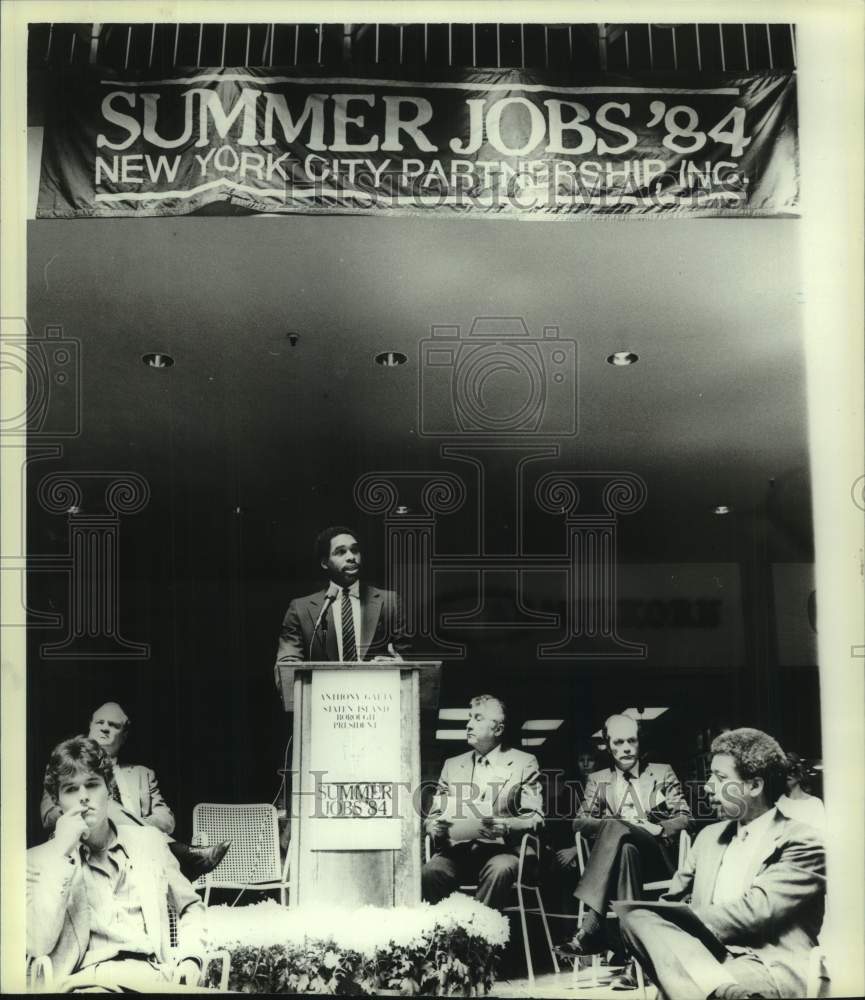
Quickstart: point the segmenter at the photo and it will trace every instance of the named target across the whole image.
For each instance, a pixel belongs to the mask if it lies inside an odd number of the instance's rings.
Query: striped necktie
[[[348,662],[357,661],[357,650],[352,605],[348,587],[343,587],[342,592],[342,607],[341,611],[342,627],[342,645],[343,661]]]

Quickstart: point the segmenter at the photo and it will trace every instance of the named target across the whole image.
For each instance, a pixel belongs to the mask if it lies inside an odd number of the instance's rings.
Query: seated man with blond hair
[[[58,989],[121,988],[157,990],[175,978],[190,985],[197,984],[201,973],[203,920],[207,909],[182,874],[163,833],[153,827],[115,823],[109,816],[113,770],[110,759],[95,741],[80,736],[60,743],[52,752],[45,774],[45,788],[58,810],[53,838],[27,852],[26,936],[28,957],[50,957]],[[178,962],[169,964],[169,902],[178,916]]]

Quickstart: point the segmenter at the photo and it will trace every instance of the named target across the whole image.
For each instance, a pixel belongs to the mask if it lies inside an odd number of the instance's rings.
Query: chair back
[[[280,851],[277,812],[274,805],[266,803],[240,804],[199,803],[193,809],[193,843],[202,843],[213,846],[225,840],[231,840],[231,846],[215,870],[196,880],[195,887],[204,887],[211,883],[259,883],[279,881],[281,877]]]
[[[681,830],[678,846],[678,868],[681,869],[684,865],[690,853],[692,842],[691,838],[686,830]]]
[[[175,907],[169,899],[167,906],[168,914],[169,938],[169,948],[173,951],[178,947],[178,919]]]

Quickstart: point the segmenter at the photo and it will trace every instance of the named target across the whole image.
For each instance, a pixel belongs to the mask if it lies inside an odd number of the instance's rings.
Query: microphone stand
[[[327,624],[326,618],[329,608],[336,600],[337,592],[326,594],[321,612],[315,624],[310,640],[308,652],[308,660],[312,660],[312,652],[316,636],[319,632],[323,634],[319,638],[322,649],[322,653],[326,656],[326,651],[325,644],[326,640]]]

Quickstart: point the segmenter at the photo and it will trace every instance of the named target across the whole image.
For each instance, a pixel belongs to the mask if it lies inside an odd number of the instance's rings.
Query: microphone
[[[312,651],[316,636],[320,628],[324,631],[327,626],[325,618],[327,612],[329,608],[334,602],[339,593],[339,589],[335,583],[331,582],[329,586],[319,614],[314,626],[310,641],[308,659],[312,659]]]

